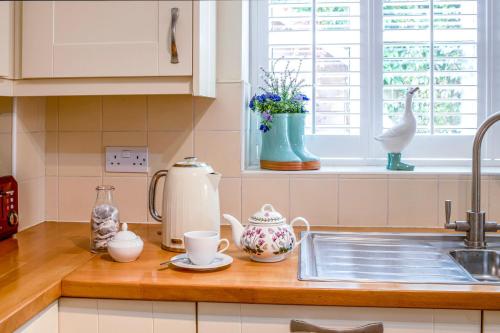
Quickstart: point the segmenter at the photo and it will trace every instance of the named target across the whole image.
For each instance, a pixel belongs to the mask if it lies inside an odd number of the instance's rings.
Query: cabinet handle
[[[170,42],[171,64],[175,64],[179,63],[178,56],[178,54],[176,42],[176,28],[177,22],[179,15],[179,8],[175,7],[171,9],[171,20],[170,31],[171,35]]]

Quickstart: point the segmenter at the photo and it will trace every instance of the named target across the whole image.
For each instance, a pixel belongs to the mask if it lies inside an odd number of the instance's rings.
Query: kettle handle
[[[162,177],[166,177],[168,172],[168,170],[159,170],[153,175],[149,188],[149,195],[148,199],[149,203],[149,211],[151,215],[155,220],[160,222],[162,221],[162,217],[158,212],[155,207],[156,191],[157,184],[160,178]]]
[[[291,221],[290,226],[293,230],[293,225],[298,221],[302,221],[306,226],[306,232],[309,232],[310,230],[310,225],[308,221],[305,218],[301,217],[296,217]],[[302,238],[295,244],[294,249],[305,239],[305,238]]]

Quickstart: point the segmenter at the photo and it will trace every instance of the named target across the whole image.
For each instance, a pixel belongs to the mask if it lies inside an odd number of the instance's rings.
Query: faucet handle
[[[456,231],[457,226],[456,222],[451,222],[451,217],[452,201],[450,200],[445,200],[445,229],[455,229]]]

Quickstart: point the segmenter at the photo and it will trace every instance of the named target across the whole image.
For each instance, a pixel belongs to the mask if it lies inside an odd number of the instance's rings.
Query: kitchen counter
[[[43,223],[18,233],[14,238],[0,241],[0,332],[11,332],[21,325],[61,296],[61,280],[68,274],[92,258],[92,254],[88,252],[88,238],[89,228],[88,224],[76,223]]]
[[[252,262],[244,254],[232,245],[227,253],[235,259],[230,267],[218,271],[195,273],[172,268],[162,269],[158,264],[177,254],[160,250],[159,224],[146,224],[130,225],[130,229],[139,234],[145,241],[144,251],[137,261],[130,263],[114,263],[107,254],[93,255],[88,252],[88,224],[47,222],[17,234],[17,238],[0,242],[0,270],[1,274],[0,331],[10,331],[24,322],[60,296],[76,297],[187,301],[321,305],[428,308],[500,310],[500,286],[379,283],[311,282],[297,280],[298,252],[283,262],[269,264]],[[313,228],[317,230],[419,232],[439,231],[437,229],[353,228]],[[223,227],[223,237],[230,237],[229,227]]]

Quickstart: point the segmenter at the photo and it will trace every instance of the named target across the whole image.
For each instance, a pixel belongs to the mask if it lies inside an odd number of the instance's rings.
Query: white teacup
[[[211,264],[218,253],[221,253],[228,249],[230,242],[226,239],[220,239],[219,233],[215,231],[191,231],[184,234],[184,241],[187,254],[188,257],[193,264],[202,266]],[[218,247],[222,243],[226,244],[224,248],[218,251]]]

